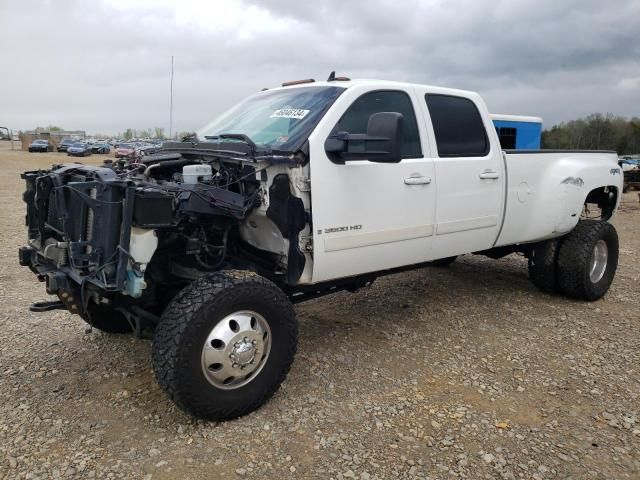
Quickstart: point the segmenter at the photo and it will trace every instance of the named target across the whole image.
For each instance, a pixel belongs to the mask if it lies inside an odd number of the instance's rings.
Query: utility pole
[[[169,131],[169,138],[171,141],[172,137],[172,120],[173,98],[173,88],[174,66],[174,58],[175,57],[171,56],[171,69],[170,92],[170,108]]]

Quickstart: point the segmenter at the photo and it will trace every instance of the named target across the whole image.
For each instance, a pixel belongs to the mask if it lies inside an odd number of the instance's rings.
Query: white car
[[[92,326],[108,332],[154,330],[153,363],[158,382],[179,407],[200,419],[228,420],[257,409],[278,389],[293,361],[299,329],[292,304],[341,290],[356,290],[387,274],[434,263],[450,264],[458,255],[472,253],[498,258],[515,252],[527,256],[531,281],[543,291],[589,301],[603,297],[614,279],[618,260],[618,236],[612,223],[622,192],[622,175],[615,152],[571,151],[503,151],[485,103],[475,92],[397,82],[332,78],[325,82],[302,81],[254,94],[184,142],[165,142],[159,152],[144,156],[138,163],[120,160],[98,167],[73,164],[25,173],[28,245],[20,249],[20,262],[46,281],[47,291],[60,297],[58,303],[34,305],[34,309],[64,308],[79,314]]]

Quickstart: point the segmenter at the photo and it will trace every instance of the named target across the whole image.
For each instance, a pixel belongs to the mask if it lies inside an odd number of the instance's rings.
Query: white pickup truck
[[[153,331],[153,364],[159,384],[182,409],[204,419],[223,420],[243,415],[259,407],[278,389],[294,359],[298,328],[293,303],[341,290],[353,290],[370,284],[377,276],[434,263],[449,264],[460,254],[474,253],[496,258],[516,252],[528,257],[531,281],[543,291],[591,301],[604,296],[614,278],[618,257],[618,236],[609,221],[617,209],[623,180],[615,152],[502,151],[487,108],[479,95],[471,92],[398,82],[349,79],[331,76],[327,82],[297,81],[253,95],[189,138],[167,144],[138,161],[109,160],[101,167],[72,164],[54,166],[52,170],[25,172],[28,245],[20,249],[20,262],[32,270],[58,300],[33,304],[33,311],[63,308],[78,314],[92,326],[109,333]]]

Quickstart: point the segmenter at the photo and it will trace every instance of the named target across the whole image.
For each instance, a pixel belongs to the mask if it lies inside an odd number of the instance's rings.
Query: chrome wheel
[[[265,317],[253,311],[239,311],[225,317],[216,324],[208,335],[202,350],[202,370],[208,381],[217,388],[229,390],[241,387],[252,381],[264,366],[268,358],[271,348],[271,332]]]
[[[608,261],[608,248],[607,243],[603,240],[598,240],[594,247],[592,254],[589,275],[592,283],[597,283],[602,279],[605,273]]]

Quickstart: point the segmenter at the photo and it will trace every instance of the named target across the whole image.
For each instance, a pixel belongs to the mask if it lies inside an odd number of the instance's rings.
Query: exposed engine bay
[[[28,186],[23,198],[27,205],[28,246],[20,250],[20,263],[29,266],[47,286],[47,293],[58,295],[66,308],[87,318],[103,307],[118,310],[137,324],[142,317],[152,321],[185,285],[207,273],[225,268],[251,269],[284,286],[297,284],[305,265],[305,256],[299,249],[299,234],[310,222],[301,199],[292,194],[288,172],[301,162],[297,157],[257,156],[241,143],[233,144],[233,149],[221,150],[204,144],[176,142],[167,144],[160,150],[138,159],[107,160],[100,167],[74,163],[54,166],[51,170],[26,172],[22,176]]]

